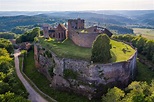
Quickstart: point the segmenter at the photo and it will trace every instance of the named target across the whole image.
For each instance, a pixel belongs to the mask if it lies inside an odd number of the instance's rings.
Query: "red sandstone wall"
[[[79,46],[84,47],[92,47],[92,44],[95,39],[99,34],[97,33],[79,33],[79,34],[75,32],[71,34],[71,38],[74,43]]]
[[[38,49],[37,45],[34,44],[34,54],[35,66],[36,68],[40,68],[40,65],[38,61]]]

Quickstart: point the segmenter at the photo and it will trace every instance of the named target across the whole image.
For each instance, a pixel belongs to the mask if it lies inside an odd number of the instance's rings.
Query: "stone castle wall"
[[[83,47],[92,47],[93,42],[95,39],[99,34],[100,33],[83,33],[71,32],[70,37],[73,42],[77,45]]]
[[[35,56],[38,56],[37,65],[39,62],[40,69],[39,67],[40,72],[44,73],[48,79],[51,81],[52,85],[52,87],[62,90],[67,91],[72,91],[76,93],[81,94],[88,97],[90,99],[94,97],[99,97],[101,96],[103,91],[107,89],[106,87],[113,87],[113,85],[120,87],[123,87],[129,84],[130,80],[132,80],[135,76],[136,68],[136,64],[137,52],[135,52],[133,56],[128,60],[126,61],[113,63],[103,64],[93,64],[87,61],[82,60],[78,60],[66,58],[60,58],[56,56],[53,52],[51,52],[52,58],[48,58],[43,52],[45,52],[39,45],[35,46]],[[77,77],[76,79],[69,77],[71,78],[66,78],[65,75],[64,71],[68,69],[74,71],[72,72],[77,72]],[[53,71],[53,76],[49,79],[49,73],[47,72],[51,66],[53,66],[54,63]]]

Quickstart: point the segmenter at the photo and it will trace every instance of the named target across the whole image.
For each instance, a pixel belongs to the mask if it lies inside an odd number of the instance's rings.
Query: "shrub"
[[[94,62],[102,62],[100,63],[104,62],[102,63],[106,62],[104,63],[108,62],[108,61],[111,57],[110,49],[111,49],[110,41],[109,37],[105,34],[100,34],[102,35],[97,36],[93,43],[92,48],[92,53],[91,60]]]
[[[75,79],[77,78],[78,74],[77,72],[70,69],[64,69],[64,73],[63,71],[64,75],[64,78],[68,78]]]
[[[48,58],[52,58],[52,55],[50,51],[45,51],[45,55],[46,54]]]

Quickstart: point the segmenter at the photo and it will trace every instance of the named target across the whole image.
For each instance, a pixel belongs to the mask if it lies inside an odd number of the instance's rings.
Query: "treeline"
[[[133,29],[125,27],[123,27],[115,25],[108,25],[107,28],[111,30],[113,30],[118,34],[134,34],[133,31]]]
[[[112,38],[125,41],[128,42],[130,42],[133,46],[137,48],[138,52],[139,53],[143,55],[149,60],[152,60],[150,61],[154,62],[154,40],[148,40],[148,39],[141,36],[126,35],[120,35],[116,36],[116,35],[112,37]]]
[[[16,34],[11,32],[0,32],[0,38],[9,39],[15,39],[16,38]]]
[[[9,41],[5,39],[0,39],[0,102],[30,102],[27,99],[28,95],[25,89],[17,77],[14,70],[14,66],[12,58],[11,58],[9,53],[8,52],[8,51],[11,52],[10,49],[11,51],[13,47]]]
[[[33,28],[37,27],[41,27],[41,25],[37,24],[33,25],[23,26],[17,26],[12,29],[11,32],[18,34],[23,34],[28,31],[32,29]]]
[[[40,29],[38,28],[34,28],[34,29],[25,33],[18,38],[16,39],[16,43],[27,42],[27,41],[32,42],[33,42],[35,37],[38,36],[40,36]]]
[[[35,27],[36,23],[38,25],[41,25],[45,23],[52,24],[57,22],[57,23],[66,21],[64,20],[66,19],[56,17],[52,17],[45,15],[41,15],[27,16],[21,15],[19,16],[6,16],[0,17],[0,32],[4,32],[13,30],[13,32],[18,32],[20,35],[20,33],[19,29],[14,29],[14,27],[19,26],[25,26],[34,25]],[[21,32],[23,32],[22,29]],[[38,27],[40,26],[36,26]]]
[[[1,38],[0,39],[0,48],[3,48],[7,50],[10,54],[13,53],[13,47],[12,43],[8,40]]]
[[[106,95],[102,96],[102,102],[154,102],[154,82],[153,80],[149,86],[146,82],[137,82],[135,81],[131,83],[128,87],[123,90],[120,89],[116,87],[113,88],[108,90],[108,93]]]

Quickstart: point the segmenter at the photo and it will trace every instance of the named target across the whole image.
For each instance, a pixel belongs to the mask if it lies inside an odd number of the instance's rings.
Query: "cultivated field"
[[[133,28],[135,34],[139,35],[143,35],[142,36],[149,39],[154,40],[154,29],[150,29],[138,28]]]

